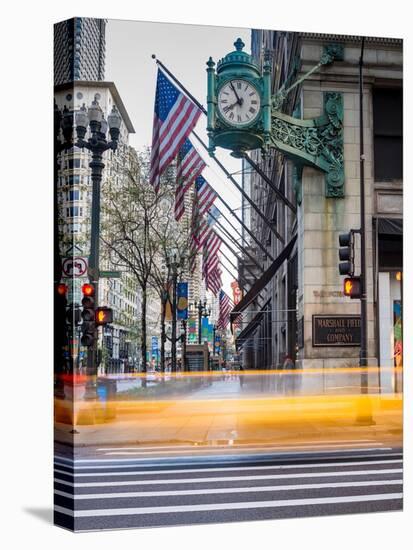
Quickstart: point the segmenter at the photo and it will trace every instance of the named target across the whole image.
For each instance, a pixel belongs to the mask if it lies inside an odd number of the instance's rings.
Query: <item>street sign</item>
[[[87,272],[88,264],[87,258],[78,256],[76,257],[63,258],[62,263],[62,270],[64,277],[80,277],[84,276]]]
[[[99,271],[100,278],[121,278],[121,272],[117,271]]]

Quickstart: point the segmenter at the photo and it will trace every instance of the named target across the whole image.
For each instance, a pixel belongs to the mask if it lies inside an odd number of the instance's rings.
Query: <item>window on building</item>
[[[374,137],[374,173],[375,181],[381,181],[398,180],[402,179],[402,89],[385,89],[378,88],[373,90],[373,115]]]
[[[69,175],[67,183],[70,185],[75,185],[80,183],[80,176],[78,175]]]
[[[81,159],[77,158],[71,158],[73,159],[68,159],[68,167],[69,169],[80,168],[81,166]]]
[[[81,216],[82,214],[82,208],[77,206],[72,206],[74,207],[67,207],[66,210],[66,216],[68,217],[72,217]]]
[[[69,190],[67,194],[67,199],[70,201],[80,200],[80,191],[78,190]]]

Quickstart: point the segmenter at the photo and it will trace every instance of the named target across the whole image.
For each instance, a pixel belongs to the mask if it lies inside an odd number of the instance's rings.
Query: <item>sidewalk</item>
[[[306,442],[368,441],[394,445],[402,445],[402,399],[397,396],[361,395],[355,396],[324,396],[217,400],[213,399],[197,400],[193,399],[154,401],[125,401],[105,403],[79,403],[75,412],[75,434],[70,433],[73,427],[69,419],[55,423],[55,439],[60,442],[73,443],[78,446],[111,445],[198,445],[293,444],[302,444]]]

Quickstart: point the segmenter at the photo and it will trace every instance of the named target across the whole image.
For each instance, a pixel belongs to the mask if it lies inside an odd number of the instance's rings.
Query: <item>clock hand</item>
[[[238,95],[232,82],[230,82],[230,86],[231,86],[234,92],[237,99],[237,104],[242,105],[242,101],[240,97]]]
[[[224,110],[226,112],[227,112],[233,109],[236,104],[237,106],[238,102],[237,100],[236,102],[230,105],[225,107]]]

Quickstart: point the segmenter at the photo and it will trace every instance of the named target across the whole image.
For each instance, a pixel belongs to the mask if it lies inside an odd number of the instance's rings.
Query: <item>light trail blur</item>
[[[185,373],[158,373],[110,375],[98,378],[98,400],[89,402],[84,400],[86,377],[65,377],[65,399],[55,399],[56,440],[69,442],[74,436],[76,444],[118,445],[119,449],[113,449],[113,455],[127,456],[189,453],[263,453],[288,450],[294,451],[337,450],[376,448],[383,449],[402,446],[402,369],[391,369],[394,391],[382,393],[381,386],[382,368],[314,369],[283,371],[216,371]],[[75,428],[77,435],[69,435],[68,424]],[[134,446],[127,448],[120,447],[132,442]]]

